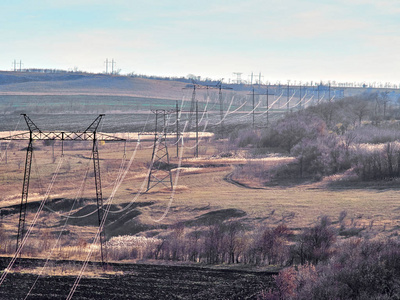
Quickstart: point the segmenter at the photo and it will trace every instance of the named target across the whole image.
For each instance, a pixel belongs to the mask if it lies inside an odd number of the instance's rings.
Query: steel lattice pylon
[[[100,168],[98,146],[98,141],[126,141],[123,139],[97,132],[97,129],[104,115],[102,114],[97,117],[90,125],[87,129],[82,132],[58,132],[54,131],[44,132],[39,129],[35,124],[26,114],[22,114],[30,131],[4,138],[0,138],[0,140],[30,140],[27,149],[25,167],[23,184],[19,220],[16,248],[18,250],[25,235],[25,230],[26,210],[28,198],[29,185],[31,170],[33,151],[33,140],[61,140],[62,142],[66,140],[81,141],[93,141],[92,153],[93,157],[96,193],[96,197],[98,214],[99,226],[101,226],[104,213],[102,192],[100,172]],[[103,266],[107,258],[106,248],[104,247],[105,243],[105,231],[103,226],[100,230],[101,259]]]
[[[18,251],[19,246],[25,234],[25,229],[26,211],[28,198],[29,184],[31,170],[32,162],[33,150],[32,139],[30,139],[27,149],[25,167],[23,184],[21,201],[19,218],[17,238],[16,251]]]
[[[155,131],[155,136],[152,155],[152,162],[149,174],[147,188],[146,192],[155,187],[156,185],[161,184],[168,188],[173,189],[171,170],[169,159],[168,148],[166,142],[166,115],[172,112],[164,110],[156,110],[152,112],[156,114]],[[162,121],[162,126],[160,126],[160,121]]]

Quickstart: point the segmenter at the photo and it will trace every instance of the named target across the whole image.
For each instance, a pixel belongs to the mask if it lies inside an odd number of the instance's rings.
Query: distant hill
[[[182,89],[187,86],[187,83],[172,81],[158,80],[134,77],[99,74],[77,73],[54,73],[50,74],[35,72],[0,72],[0,95],[106,95],[127,96],[172,99],[182,99]]]
[[[97,74],[73,72],[44,73],[42,72],[14,72],[0,71],[0,95],[80,95],[127,96],[179,100],[185,95],[186,99],[191,97],[190,79],[184,82],[183,78],[177,79],[173,78],[169,80],[156,77],[152,78],[148,78],[124,76],[105,74]],[[341,95],[352,96],[366,92],[368,93],[380,91],[387,91],[393,94],[399,94],[400,89],[393,89],[358,87],[331,87],[331,92],[336,91],[336,99],[341,97]],[[227,86],[232,90],[225,90],[223,94],[228,95],[231,93],[239,94],[243,96],[249,95],[252,91],[253,87],[256,94],[266,94],[267,85],[261,85],[231,84]],[[196,96],[199,101],[205,99],[206,93],[217,99],[218,89],[208,89],[196,89]],[[273,91],[278,95],[286,93],[286,85],[270,85],[269,89]],[[307,87],[302,86],[303,91],[302,95],[316,93],[317,86]],[[290,86],[290,95],[295,92],[299,93],[300,86]],[[215,86],[216,81],[200,82],[198,83],[205,85]],[[328,94],[328,85],[321,86],[321,91],[325,91],[325,99]],[[188,87],[189,89],[183,90]]]

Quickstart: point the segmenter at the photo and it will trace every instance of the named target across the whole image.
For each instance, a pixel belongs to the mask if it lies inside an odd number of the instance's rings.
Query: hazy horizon
[[[276,0],[222,1],[185,2],[177,0],[169,1],[116,0],[112,2],[103,0],[37,1],[22,0],[7,2],[1,5],[2,33],[4,43],[0,49],[0,70],[13,70],[13,60],[22,61],[22,68],[49,68],[70,70],[75,68],[82,71],[101,73],[106,70],[105,59],[116,60],[115,70],[121,70],[121,74],[133,73],[150,75],[182,77],[189,74],[216,79],[225,78],[226,82],[236,79],[234,72],[241,72],[243,80],[249,81],[252,71],[257,79],[261,71],[263,82],[314,81],[363,82],[390,82],[398,85],[400,81],[398,54],[400,50],[400,2],[393,0],[374,1],[340,0],[334,2],[310,0],[281,2]]]

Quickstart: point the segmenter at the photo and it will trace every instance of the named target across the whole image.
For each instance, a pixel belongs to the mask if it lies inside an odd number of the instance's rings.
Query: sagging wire
[[[307,92],[306,92],[303,98],[299,99],[301,100],[295,105],[291,107],[293,108],[299,106],[305,98],[307,96]]]
[[[98,208],[97,208],[93,211],[84,215],[80,216],[71,216],[71,214],[66,214],[68,215],[62,214],[58,213],[60,212],[55,211],[50,208],[46,206],[47,209],[55,213],[61,217],[75,219],[80,219],[85,218],[94,214],[100,209]],[[119,182],[123,172],[125,163],[126,163],[126,153],[124,148],[124,153],[121,162],[117,175],[117,177],[112,185],[114,186],[113,189],[114,189],[118,182]],[[135,152],[136,152],[140,142],[138,142],[136,147]],[[92,159],[92,155],[91,153],[90,159]],[[106,203],[107,205],[107,201],[108,201],[107,199]]]
[[[267,110],[262,113],[255,116],[256,117],[262,116],[270,111],[275,103],[280,100],[281,96],[282,98],[283,92],[269,107]]]
[[[198,123],[200,124],[202,121],[206,113],[207,113],[207,117],[208,115],[207,108],[209,103],[209,99],[210,100],[208,96],[205,107],[203,111],[203,113]]]
[[[180,174],[181,167],[183,155],[183,149],[184,151],[183,143],[183,139],[182,142],[182,147],[180,148],[179,159],[176,173],[172,191],[170,197],[169,202],[162,216],[158,219],[153,219],[150,215],[150,219],[154,222],[158,223],[162,221],[167,215],[170,209],[173,202],[176,190],[176,186],[177,187]]]
[[[11,137],[7,144],[4,152],[1,156],[0,158],[0,162],[2,162],[6,155],[10,144],[12,140],[12,136],[10,132]],[[20,118],[18,119],[17,126],[16,124],[14,131],[12,132],[16,132],[22,118],[22,115],[20,115]]]
[[[124,157],[122,162],[121,163],[117,177],[114,183],[113,192],[116,188],[118,189],[121,183],[124,179],[131,166],[136,155],[138,149],[140,145],[140,136],[139,134],[137,143],[133,153],[131,157],[127,167],[126,168],[124,167],[126,159],[126,155],[124,152]],[[78,216],[64,215],[50,209],[50,210],[63,217],[71,218],[74,219],[78,219],[85,218],[96,213],[98,210],[98,208],[93,211],[87,214],[80,216]],[[107,204],[110,199],[109,197],[105,202]],[[113,211],[110,213],[117,213],[120,211]],[[125,169],[124,173],[121,171]],[[149,171],[149,173],[151,169],[150,167]],[[147,180],[146,178],[144,182]],[[136,197],[135,202],[137,198],[138,197]],[[114,194],[115,196],[115,191]]]
[[[201,133],[202,136],[203,136],[208,124],[208,114],[207,110],[208,100],[206,104],[206,105],[203,111],[202,116],[199,122],[198,121],[198,125],[200,125],[202,121],[203,120],[205,115],[207,116],[207,120],[205,124],[202,132]],[[200,144],[202,137],[201,137],[200,137],[199,141],[196,142],[194,146],[190,147],[185,147],[188,149],[194,149],[196,146]],[[184,129],[181,136],[183,137],[183,133],[184,133],[186,129],[186,125],[185,123]],[[178,141],[174,143],[175,146],[177,142],[179,142],[180,139],[178,139]],[[182,148],[184,144],[182,140]],[[209,98],[208,99],[209,101]]]
[[[321,103],[324,98],[326,93],[324,90],[322,97],[321,96],[319,100]]]
[[[28,229],[13,257],[6,269],[4,271],[0,278],[0,288],[9,273],[18,257],[19,256],[31,233],[38,219],[41,212],[42,211],[46,201],[48,198],[52,188],[53,187],[58,174],[62,164],[64,160],[64,156],[61,156],[61,157],[52,178],[45,195],[43,198],[31,224]]]
[[[241,119],[240,120],[244,118],[245,118],[250,115],[254,112],[255,112],[256,109],[261,105],[262,101],[259,101],[255,107],[249,112],[248,113],[237,118],[237,119]]]
[[[291,97],[290,97],[288,101],[278,108],[280,109],[286,107],[289,102],[290,104],[290,102],[293,98],[294,97],[296,92],[295,91]]]
[[[25,298],[24,297],[25,300],[29,297],[35,286],[38,280],[41,276],[48,263],[48,262],[52,256],[55,249],[57,248],[60,241],[63,233],[66,227],[72,212],[78,199],[81,199],[84,188],[85,187],[90,167],[90,163],[92,158],[92,155],[88,163],[84,178],[77,192],[70,210],[62,227],[54,246],[52,248],[50,252],[47,256],[47,258],[36,279],[32,285]],[[56,212],[54,211],[50,209],[52,212]],[[49,208],[46,206],[47,210]]]
[[[234,96],[233,95],[229,106],[228,107],[228,108],[224,116],[220,121],[215,124],[216,125],[218,125],[222,123],[228,115],[229,113],[234,100]],[[246,103],[245,101],[244,105]]]
[[[127,204],[124,208],[114,211],[110,211],[110,213],[114,213],[114,214],[123,212],[124,211],[131,207],[143,191],[149,175],[151,171],[154,161],[154,156],[153,159],[148,169],[147,175],[146,176],[141,185],[139,190],[131,202]],[[125,178],[132,164],[139,146],[139,143],[138,143],[132,155],[123,175],[121,177],[120,181],[117,186],[118,189],[120,185]],[[156,143],[156,151],[158,150],[159,142],[159,138]]]
[[[203,137],[205,131],[206,131],[208,123],[208,119],[205,124],[202,132],[201,133],[202,136],[200,137],[198,142],[196,142],[194,146],[188,147],[184,147],[188,149],[193,149],[199,145]],[[182,148],[183,146],[183,140],[182,142]]]
[[[313,95],[303,104],[306,105],[314,98],[314,95]]]
[[[87,266],[91,256],[93,252],[94,247],[93,247],[98,241],[101,233],[104,227],[108,214],[110,211],[111,206],[114,196],[120,185],[124,179],[133,161],[134,155],[132,155],[131,159],[125,172],[120,181],[111,194],[107,201],[108,202],[102,218],[101,223],[99,226],[95,236],[92,244],[85,260],[81,268],[80,272],[73,285],[67,297],[67,300],[70,300],[74,294],[77,288],[85,270]],[[149,174],[154,162],[154,157],[151,164],[151,165],[149,169]],[[144,186],[142,183],[142,187]]]

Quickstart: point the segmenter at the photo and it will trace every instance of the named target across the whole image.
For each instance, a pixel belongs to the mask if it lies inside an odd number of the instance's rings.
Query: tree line
[[[351,170],[356,177],[361,180],[391,179],[400,176],[400,147],[398,143],[400,136],[400,108],[398,103],[389,97],[387,93],[375,93],[342,99],[335,102],[323,103],[300,111],[289,113],[267,128],[259,129],[241,129],[229,135],[232,146],[241,148],[246,147],[255,153],[265,153],[271,150],[295,156],[296,160],[287,166],[273,170],[268,176],[278,179],[291,177],[320,179],[325,176]]]

